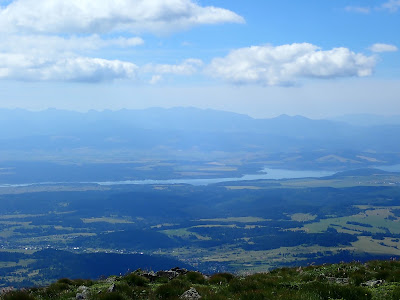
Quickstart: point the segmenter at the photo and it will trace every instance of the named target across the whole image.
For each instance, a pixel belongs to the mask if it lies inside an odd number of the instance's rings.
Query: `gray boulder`
[[[165,277],[169,279],[170,280],[171,280],[179,276],[179,273],[175,271],[169,270],[167,271],[159,271],[156,273],[157,277]]]
[[[381,285],[386,281],[382,280],[371,280],[361,284],[361,286],[372,287],[376,287]]]
[[[180,299],[190,300],[194,300],[201,299],[201,298],[200,294],[196,291],[196,289],[192,287],[193,288],[191,288],[185,292],[180,296]]]
[[[84,286],[80,286],[79,288],[78,286],[78,293],[77,293],[75,298],[78,300],[87,299],[88,297],[89,290],[88,287]]]

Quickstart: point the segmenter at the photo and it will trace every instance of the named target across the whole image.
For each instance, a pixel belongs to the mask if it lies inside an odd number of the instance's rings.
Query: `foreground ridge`
[[[200,299],[293,299],[311,299],[400,299],[400,262],[395,260],[387,261],[372,261],[365,263],[356,262],[294,268],[280,268],[267,273],[261,273],[244,276],[237,276],[227,273],[218,273],[210,276],[177,267],[172,269],[158,272],[138,270],[123,276],[113,276],[96,280],[70,279],[64,278],[48,286],[19,290],[8,288],[2,290],[1,299],[7,300],[20,299],[32,300],[37,299],[91,299],[95,300],[108,299],[112,300],[117,299],[189,299],[193,300]]]

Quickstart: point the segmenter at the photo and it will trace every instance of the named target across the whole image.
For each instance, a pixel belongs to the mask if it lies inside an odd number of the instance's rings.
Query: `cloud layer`
[[[243,48],[232,51],[226,57],[214,59],[208,68],[207,72],[211,75],[222,79],[230,83],[239,84],[284,85],[290,85],[302,78],[328,78],[358,76],[368,76],[372,74],[376,62],[376,58],[372,56],[369,57],[359,53],[355,53],[346,48],[335,48],[331,50],[325,51],[314,45],[307,43],[296,44],[292,44],[279,46],[255,46],[247,48]]]
[[[229,10],[210,6],[204,7],[191,0],[67,0],[15,0],[7,5],[0,3],[0,79],[39,81],[76,81],[95,82],[125,78],[130,79],[136,78],[138,67],[132,62],[101,58],[101,48],[128,48],[144,44],[143,39],[132,34],[146,32],[161,34],[186,29],[197,25],[225,23],[243,23],[245,19]],[[189,75],[196,71],[200,61],[188,60],[179,65],[149,65],[144,68],[158,76],[165,74]]]
[[[119,32],[143,32],[162,33],[185,29],[196,25],[226,23],[226,22],[243,23],[245,19],[229,10],[210,6],[203,7],[190,0],[103,0],[99,1],[81,0],[16,0],[7,6],[0,9],[0,30],[10,32],[58,33],[77,34],[85,34]]]
[[[208,66],[200,59],[184,59],[176,64],[156,64],[145,61],[139,67],[135,62],[135,57],[127,51],[123,57],[129,57],[126,62],[113,58],[113,51],[142,45],[146,42],[135,34],[146,33],[163,34],[186,29],[197,25],[227,23],[244,23],[244,18],[227,9],[210,6],[202,6],[194,0],[45,0],[15,0],[7,5],[0,5],[0,79],[36,81],[73,81],[96,82],[118,79],[138,79],[143,75],[145,82],[157,83],[169,75],[176,76],[190,76],[203,71],[211,77],[217,77],[234,84],[291,85],[304,78],[314,78],[359,77],[371,75],[377,61],[376,57],[353,52],[347,48],[334,48],[330,50],[323,50],[317,46],[306,43],[275,46],[256,46],[233,50],[224,57],[213,59]],[[397,51],[397,47],[386,44],[375,44],[369,48],[375,53]],[[400,0],[390,0],[383,5],[393,12],[400,4]],[[370,12],[361,7],[349,7],[345,9],[366,13]],[[112,51],[99,51],[109,47]]]

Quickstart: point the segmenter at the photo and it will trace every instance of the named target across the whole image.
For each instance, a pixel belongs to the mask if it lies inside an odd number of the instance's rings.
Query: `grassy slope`
[[[241,277],[234,276],[226,273],[218,274],[208,277],[196,272],[191,272],[171,280],[159,277],[154,283],[141,276],[142,272],[139,270],[124,276],[114,277],[96,281],[62,279],[46,287],[11,292],[2,296],[4,300],[19,299],[75,299],[77,293],[85,292],[87,299],[176,299],[191,287],[195,288],[204,299],[289,299],[293,300],[300,299],[308,300],[329,299],[400,299],[400,261],[372,261],[364,264],[358,262],[316,266],[309,266],[302,268],[281,268],[268,273],[262,273]],[[383,280],[383,283],[372,287],[362,285],[369,280]],[[113,284],[115,287],[113,292],[107,291]]]

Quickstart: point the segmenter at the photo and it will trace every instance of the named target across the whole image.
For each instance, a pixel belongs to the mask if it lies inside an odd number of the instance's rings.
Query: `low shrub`
[[[282,277],[263,274],[253,274],[255,275],[248,276],[244,278],[236,278],[232,280],[229,284],[229,290],[234,293],[241,293],[246,291],[267,290],[274,290],[280,288],[282,281]]]
[[[70,286],[68,284],[64,283],[57,282],[48,286],[45,290],[45,295],[50,298],[55,298],[60,294],[62,293],[70,290]]]
[[[357,286],[359,286],[363,283],[373,279],[375,278],[374,274],[364,268],[359,268],[361,269],[356,270],[349,274],[349,278],[351,283]]]
[[[395,270],[390,273],[387,277],[386,280],[390,282],[400,282],[400,268],[399,270]]]
[[[204,275],[198,272],[190,271],[192,272],[188,272],[185,276],[188,281],[194,284],[204,284],[206,283],[206,279],[205,279]]]
[[[4,295],[3,294],[3,299],[6,300],[35,300],[35,297],[34,297],[26,292],[24,291],[11,291]]]
[[[311,283],[304,284],[301,289],[301,292],[304,292],[318,296],[321,299],[338,299],[355,300],[359,300],[363,299],[368,300],[372,299],[372,296],[368,289],[361,287],[357,287],[345,285],[341,285],[325,283],[317,282],[309,282]]]
[[[95,283],[92,280],[88,279],[75,279],[71,281],[74,286],[86,286],[88,287],[93,285]]]
[[[128,299],[121,294],[119,293],[105,293],[107,294],[102,294],[97,296],[95,299],[96,300],[123,300]]]
[[[169,283],[160,286],[156,289],[155,293],[158,299],[179,299],[179,295],[180,297],[184,292],[190,288],[190,285],[185,281],[176,279],[172,279]]]
[[[73,281],[70,279],[66,278],[62,278],[58,280],[57,283],[60,283],[69,285],[73,285]]]
[[[400,286],[397,287],[393,290],[391,294],[391,298],[389,299],[393,300],[397,300],[400,299]]]
[[[224,284],[228,283],[233,279],[235,278],[234,275],[233,275],[229,273],[219,273],[212,275],[209,280],[210,283],[213,284]]]
[[[148,285],[149,283],[149,279],[146,278],[141,276],[134,273],[131,273],[127,275],[122,279],[125,281],[130,285],[134,286],[138,286],[143,287]]]

